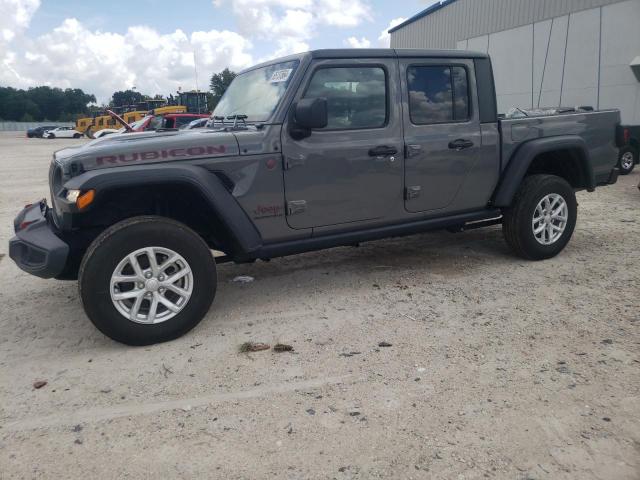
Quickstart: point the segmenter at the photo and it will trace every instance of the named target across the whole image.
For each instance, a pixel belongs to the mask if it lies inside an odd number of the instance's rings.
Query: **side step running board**
[[[461,225],[465,226],[479,222],[498,221],[495,219],[502,218],[500,209],[493,208],[484,210],[444,217],[427,219],[406,223],[376,227],[364,230],[356,230],[273,244],[263,246],[257,251],[251,253],[260,259],[272,258],[328,248],[351,245],[356,243],[392,237],[405,236],[435,230],[459,227]]]
[[[464,224],[457,226],[447,228],[447,231],[454,233],[458,233],[461,232],[494,225],[502,224],[503,217],[501,216],[496,218],[472,222],[468,222]]]

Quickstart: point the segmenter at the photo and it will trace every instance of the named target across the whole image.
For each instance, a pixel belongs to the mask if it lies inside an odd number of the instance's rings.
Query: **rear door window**
[[[470,115],[468,85],[468,77],[466,68],[459,66],[412,66],[407,69],[407,81],[409,93],[409,107],[411,122],[418,125],[444,123],[459,122],[468,120]]]

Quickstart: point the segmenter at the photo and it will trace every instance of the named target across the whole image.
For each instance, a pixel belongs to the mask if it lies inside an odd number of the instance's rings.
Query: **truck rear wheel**
[[[214,298],[217,283],[215,261],[209,248],[200,236],[183,224],[166,218],[149,216],[127,219],[112,226],[95,239],[84,256],[79,273],[79,291],[85,311],[92,322],[101,332],[116,341],[130,345],[147,345],[172,340],[184,334],[196,326],[206,314]]]
[[[508,244],[517,255],[526,259],[535,260],[547,259],[553,257],[563,250],[571,238],[575,227],[577,216],[577,203],[574,190],[568,182],[560,177],[552,175],[532,175],[525,178],[510,207],[504,211],[503,220],[503,233]]]

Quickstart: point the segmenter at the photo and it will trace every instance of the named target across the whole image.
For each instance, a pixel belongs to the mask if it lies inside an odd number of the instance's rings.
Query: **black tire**
[[[151,216],[129,218],[120,222],[107,229],[92,242],[82,261],[79,272],[79,290],[84,309],[92,323],[103,333],[112,339],[125,344],[138,346],[159,343],[178,338],[196,326],[207,313],[215,296],[217,283],[215,262],[211,251],[202,238],[187,226],[167,218]],[[172,318],[160,323],[150,324],[137,323],[127,318],[117,310],[112,301],[110,291],[110,279],[119,262],[138,249],[151,246],[170,249],[183,257],[189,265],[193,274],[193,290],[183,309]]]
[[[638,156],[638,151],[631,146],[625,146],[619,150],[619,155],[618,166],[621,175],[626,175],[632,172],[635,166],[639,161]]]
[[[72,138],[77,139],[81,137],[81,134],[79,133],[77,133],[72,136],[74,137]]]
[[[518,256],[531,260],[540,260],[552,258],[562,251],[569,241],[575,228],[577,216],[577,203],[574,190],[568,182],[560,177],[552,175],[531,175],[524,179],[510,207],[504,210],[502,228],[507,243]],[[561,235],[555,242],[545,246],[537,240],[534,234],[532,222],[537,205],[548,194],[558,194],[563,198],[567,206],[568,216],[565,228]]]
[[[56,138],[55,135],[56,134],[48,134],[47,137],[47,139],[54,139]]]

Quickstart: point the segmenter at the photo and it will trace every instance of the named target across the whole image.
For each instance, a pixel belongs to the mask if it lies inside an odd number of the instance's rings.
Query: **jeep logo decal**
[[[223,144],[216,146],[203,146],[183,148],[177,148],[165,150],[159,150],[129,153],[117,155],[109,155],[97,157],[96,160],[97,165],[128,163],[142,161],[148,161],[160,159],[170,159],[184,157],[197,157],[207,155],[218,155],[226,152],[226,148]]]

